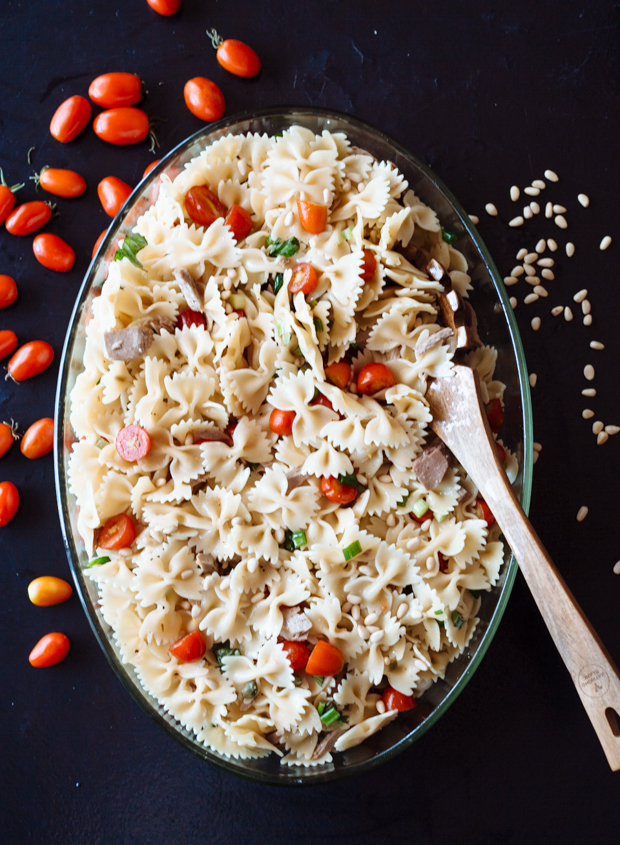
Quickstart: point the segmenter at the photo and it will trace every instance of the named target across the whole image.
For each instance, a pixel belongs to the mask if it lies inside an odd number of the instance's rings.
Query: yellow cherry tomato
[[[52,576],[41,576],[32,581],[28,587],[28,594],[32,603],[42,607],[55,605],[65,601],[72,595],[72,588],[69,583],[60,578]]]

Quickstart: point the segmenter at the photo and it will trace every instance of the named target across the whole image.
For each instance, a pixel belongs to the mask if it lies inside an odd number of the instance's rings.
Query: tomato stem
[[[10,423],[3,421],[3,424],[9,427],[11,431],[14,440],[20,440],[21,436],[18,431],[18,424],[12,417]]]
[[[31,160],[31,156],[32,152],[37,148],[35,146],[31,146],[28,151],[27,156],[27,161],[29,165],[32,163]]]
[[[25,187],[25,183],[17,183],[12,186],[8,186],[5,180],[2,168],[0,166],[0,185],[8,187],[11,192],[14,193],[24,187]]]
[[[223,43],[224,39],[218,34],[215,28],[211,28],[211,30],[207,30],[206,33],[208,37],[212,44],[213,48],[217,50]]]
[[[28,178],[35,182],[35,186],[37,190],[40,184],[41,179],[41,175],[45,170],[49,169],[48,164],[42,168],[40,172],[33,175]]]

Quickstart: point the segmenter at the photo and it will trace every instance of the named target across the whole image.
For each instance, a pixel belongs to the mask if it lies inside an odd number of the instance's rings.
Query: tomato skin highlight
[[[16,284],[13,278],[7,275],[0,274],[0,309],[10,306],[16,300],[18,292]]]
[[[147,0],[148,5],[157,13],[163,16],[171,16],[177,13],[181,6],[181,0]]]
[[[293,672],[298,672],[305,669],[311,653],[305,643],[298,641],[290,641],[284,640],[280,643],[286,653]]]
[[[160,163],[161,159],[159,159],[154,161],[146,167],[142,176],[142,180],[143,179]]]
[[[101,242],[104,238],[107,232],[107,229],[104,229],[97,239],[94,245],[92,252],[92,257],[93,259],[98,249]]]
[[[492,431],[496,433],[500,430],[504,423],[505,417],[501,402],[499,398],[493,398],[485,407],[488,421]]]
[[[99,76],[92,81],[89,87],[88,92],[90,99],[98,105],[104,108],[131,106],[139,102],[142,98],[142,80],[135,74],[124,72],[111,72]]]
[[[51,219],[52,211],[49,204],[41,201],[31,201],[20,205],[13,211],[7,219],[5,224],[6,228],[11,234],[20,236],[30,234],[45,225]]]
[[[20,382],[39,374],[49,367],[54,357],[54,352],[51,346],[45,341],[30,341],[19,348],[14,354],[10,360],[8,366],[8,371],[12,377],[16,382]]]
[[[177,320],[177,327],[180,329],[193,326],[202,326],[206,328],[206,321],[204,315],[200,312],[191,309],[187,309],[179,313]]]
[[[318,285],[318,277],[316,272],[310,263],[304,262],[300,262],[293,268],[291,278],[288,284],[288,290],[294,294],[300,292],[305,296],[315,290]]]
[[[362,271],[360,274],[361,278],[366,282],[372,281],[376,272],[377,262],[374,253],[370,250],[363,250],[363,260]]]
[[[19,495],[16,486],[9,481],[0,483],[0,527],[5,526],[15,515],[19,506]]]
[[[352,371],[350,364],[345,361],[339,361],[330,365],[325,368],[325,375],[328,381],[341,389],[345,389],[350,380]]]
[[[380,391],[395,386],[395,380],[393,375],[387,366],[381,363],[373,363],[365,366],[360,370],[357,380],[357,387],[360,394],[365,395],[372,395]]]
[[[54,420],[51,418],[42,418],[31,425],[25,433],[21,441],[20,448],[23,455],[30,459],[34,459],[42,457],[52,451],[54,443]]]
[[[108,550],[117,550],[131,546],[135,539],[135,527],[133,521],[125,514],[119,514],[108,519],[100,530],[97,542],[98,547]]]
[[[197,225],[207,228],[217,219],[226,215],[226,208],[220,201],[217,195],[213,192],[205,185],[195,186],[188,191],[185,196],[185,208],[188,215]]]
[[[151,441],[148,432],[143,428],[137,425],[133,424],[125,427],[119,431],[115,441],[118,454],[125,460],[129,462],[134,462],[144,458],[151,448]]]
[[[485,520],[489,528],[493,526],[496,522],[496,520],[487,502],[479,498],[476,502],[476,513],[479,519]]]
[[[65,241],[55,234],[49,233],[43,233],[35,237],[33,241],[33,251],[36,259],[44,266],[49,269],[59,272],[66,272],[70,270],[73,265],[75,258],[75,252]]]
[[[36,668],[43,668],[55,665],[62,661],[68,654],[70,643],[67,637],[62,633],[58,632],[54,632],[46,635],[39,640],[30,653],[29,657],[29,661],[32,666]]]
[[[177,659],[180,663],[194,662],[202,658],[206,652],[206,643],[202,634],[198,629],[186,635],[174,643],[169,649],[170,654]]]
[[[146,138],[149,132],[149,119],[145,112],[134,107],[116,107],[102,112],[94,119],[93,128],[98,137],[109,143],[117,145],[128,145],[138,143]]]
[[[403,694],[389,686],[383,691],[382,700],[385,705],[386,712],[397,710],[400,712],[404,712],[415,708],[416,704],[414,697]]]
[[[298,213],[302,227],[310,234],[319,234],[324,231],[327,221],[327,206],[317,204],[309,201],[297,200]]]
[[[104,210],[111,217],[115,217],[133,190],[129,185],[118,178],[114,176],[108,176],[101,180],[97,189],[98,195]]]
[[[0,359],[1,359],[15,350],[17,346],[17,335],[11,330],[0,330]]]
[[[225,114],[225,100],[220,88],[212,81],[204,77],[194,77],[186,82],[184,89],[184,97],[187,107],[193,115],[204,121],[213,121],[218,120]]]
[[[11,426],[6,423],[0,423],[0,458],[5,454],[13,444],[15,438]]]
[[[42,576],[31,581],[28,587],[28,595],[31,602],[35,605],[41,607],[52,606],[66,601],[72,594],[73,590],[69,583],[63,579],[53,576]]]
[[[65,198],[72,198],[82,195],[86,189],[86,183],[82,176],[71,170],[47,167],[42,169],[37,178],[40,186],[46,191],[51,194]]]
[[[356,498],[358,491],[354,486],[342,483],[334,476],[326,477],[322,477],[320,485],[321,491],[326,498],[333,503],[340,504],[349,504]]]
[[[251,231],[253,227],[253,222],[249,213],[241,206],[235,203],[231,207],[225,219],[225,223],[230,229],[236,241],[244,239]]]
[[[307,663],[305,671],[309,674],[319,676],[333,676],[338,674],[343,668],[345,661],[344,654],[335,646],[324,640],[319,640],[316,644]]]
[[[227,39],[218,47],[216,56],[218,61],[223,68],[234,75],[246,78],[250,78],[255,76],[261,71],[261,61],[255,51],[243,42],[233,39]]]
[[[284,411],[277,409],[273,409],[270,416],[269,424],[272,431],[280,436],[290,436],[292,433],[292,428],[296,413],[295,411]]]
[[[76,95],[67,99],[59,106],[54,114],[50,123],[50,131],[53,137],[62,143],[68,143],[84,130],[90,119],[92,112],[92,108],[89,102],[83,97]]]

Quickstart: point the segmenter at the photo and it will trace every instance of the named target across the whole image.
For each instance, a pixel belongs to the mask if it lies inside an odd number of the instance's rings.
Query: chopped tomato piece
[[[197,224],[206,228],[210,226],[215,220],[226,215],[226,208],[219,200],[217,196],[205,185],[192,187],[185,195],[185,206],[188,216]]]
[[[495,433],[499,431],[504,423],[504,411],[502,407],[501,401],[499,398],[495,398],[485,406],[488,421],[492,431]]]
[[[206,652],[206,643],[200,630],[198,629],[183,637],[174,643],[169,649],[170,654],[182,663],[193,662],[202,658]]]
[[[308,201],[298,200],[297,203],[298,213],[302,227],[310,234],[319,234],[324,231],[327,221],[327,215],[328,213],[327,206]]]
[[[479,519],[481,519],[487,522],[488,528],[495,524],[496,520],[492,512],[487,503],[483,500],[479,498],[476,503],[476,513]]]
[[[330,383],[342,389],[345,389],[349,382],[351,377],[352,369],[350,364],[343,360],[342,360],[325,367],[325,376]]]
[[[394,376],[387,366],[381,363],[373,363],[365,366],[360,370],[357,380],[357,387],[360,394],[367,395],[372,395],[380,391],[395,386],[395,381]]]
[[[125,460],[131,462],[137,461],[145,457],[148,453],[151,447],[151,441],[148,432],[143,428],[137,425],[133,424],[122,428],[116,438],[116,448],[119,455]]]
[[[410,710],[415,708],[416,704],[414,697],[403,694],[389,686],[388,686],[383,693],[382,698],[384,705],[385,703],[386,712],[396,710],[402,712]]]
[[[335,476],[326,477],[322,477],[320,486],[322,492],[329,501],[339,504],[347,504],[352,502],[356,497],[358,492],[357,487],[340,482]]]
[[[302,642],[285,640],[281,643],[286,653],[293,672],[297,672],[305,669],[310,656],[310,652],[307,646]]]
[[[372,281],[376,272],[377,262],[374,253],[370,250],[364,250],[363,255],[363,260],[362,271],[360,275],[362,279],[366,282]]]
[[[236,309],[231,313],[234,313],[239,319],[246,316],[245,313],[246,312],[242,309]]]
[[[410,517],[415,521],[421,524],[425,522],[429,519],[434,519],[434,514],[429,508],[422,516],[418,516],[414,513],[410,511]]]
[[[275,433],[281,436],[288,436],[292,434],[292,428],[294,420],[296,416],[296,412],[292,411],[283,411],[275,408],[271,413],[269,422],[271,430]]]
[[[60,662],[67,656],[70,645],[68,638],[63,633],[57,632],[53,632],[42,637],[32,650],[29,656],[29,661],[32,666],[36,668],[43,668],[55,665]]]
[[[225,219],[225,223],[230,229],[235,239],[239,241],[245,238],[251,231],[253,226],[253,222],[249,213],[241,206],[235,203],[231,207]]]
[[[335,646],[324,640],[319,640],[315,646],[306,665],[306,673],[318,676],[333,676],[341,672],[345,662],[344,654]]]
[[[133,522],[130,517],[125,514],[119,514],[108,519],[100,531],[98,536],[97,545],[103,549],[116,550],[131,546],[135,538],[135,527]]]
[[[300,292],[306,295],[314,291],[318,284],[318,277],[312,265],[306,262],[301,262],[294,267],[291,278],[288,284],[288,290],[294,294]]]
[[[179,313],[177,320],[177,328],[184,328],[192,326],[202,326],[206,328],[206,321],[204,315],[200,312],[190,309],[186,309]]]

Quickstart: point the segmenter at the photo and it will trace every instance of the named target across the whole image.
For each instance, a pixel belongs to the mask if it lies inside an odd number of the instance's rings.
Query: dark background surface
[[[46,165],[74,168],[87,179],[88,191],[80,200],[58,200],[60,215],[46,228],[66,238],[77,251],[75,266],[68,274],[54,274],[34,262],[30,237],[17,238],[0,231],[0,271],[17,279],[20,299],[0,315],[0,328],[13,328],[22,342],[39,337],[51,342],[58,356],[48,372],[24,384],[0,383],[0,419],[16,418],[22,430],[39,417],[52,415],[57,366],[69,316],[97,236],[108,222],[95,193],[98,180],[111,173],[134,185],[152,158],[146,142],[126,149],[107,146],[89,129],[67,146],[49,136],[48,123],[56,107],[70,94],[84,94],[95,75],[116,69],[136,72],[147,81],[146,110],[158,123],[159,157],[201,126],[183,105],[182,85],[190,76],[205,75],[223,87],[229,113],[254,107],[289,104],[324,106],[349,112],[387,131],[431,164],[469,211],[481,217],[479,228],[505,276],[520,245],[532,248],[540,235],[575,241],[578,253],[569,261],[560,250],[549,299],[524,307],[524,282],[513,288],[530,371],[539,374],[533,394],[535,437],[544,447],[535,471],[531,516],[539,534],[617,663],[620,659],[620,580],[611,570],[620,553],[618,502],[619,435],[600,448],[580,410],[590,406],[605,423],[620,423],[618,305],[619,87],[619,3],[465,0],[458,2],[212,2],[184,0],[180,15],[160,18],[141,0],[0,0],[0,162],[11,185]],[[55,608],[36,608],[27,600],[27,584],[41,573],[69,577],[56,510],[51,456],[29,463],[15,447],[0,461],[0,479],[17,483],[22,503],[16,518],[0,531],[0,632],[4,668],[0,694],[0,839],[3,843],[124,844],[344,842],[439,843],[611,843],[617,841],[620,774],[613,775],[520,574],[500,629],[475,677],[446,716],[407,752],[368,776],[310,789],[285,790],[248,783],[212,768],[185,751],[150,722],[121,686],[97,644],[76,597]],[[526,186],[550,166],[562,181],[546,194],[569,209],[566,234],[542,217],[519,231],[504,224],[523,207],[508,200],[509,185]],[[246,82],[220,69],[204,31],[210,27],[251,44],[264,60],[260,77]],[[38,637],[60,629],[72,639],[69,659],[52,670],[33,670],[26,659]],[[584,328],[577,305],[571,325],[548,312],[583,287],[589,288],[595,323]],[[583,365],[596,366],[597,399],[583,399]],[[487,200],[496,202],[501,216],[492,220],[482,211]],[[19,200],[46,197],[29,182]],[[584,211],[575,198],[580,190],[590,195],[591,207]],[[607,253],[597,249],[604,233],[615,237]],[[574,520],[582,503],[591,509],[584,523]],[[588,349],[591,338],[607,344],[603,353]],[[528,325],[535,313],[543,318],[537,335]],[[32,167],[25,158],[30,146],[35,146]]]

